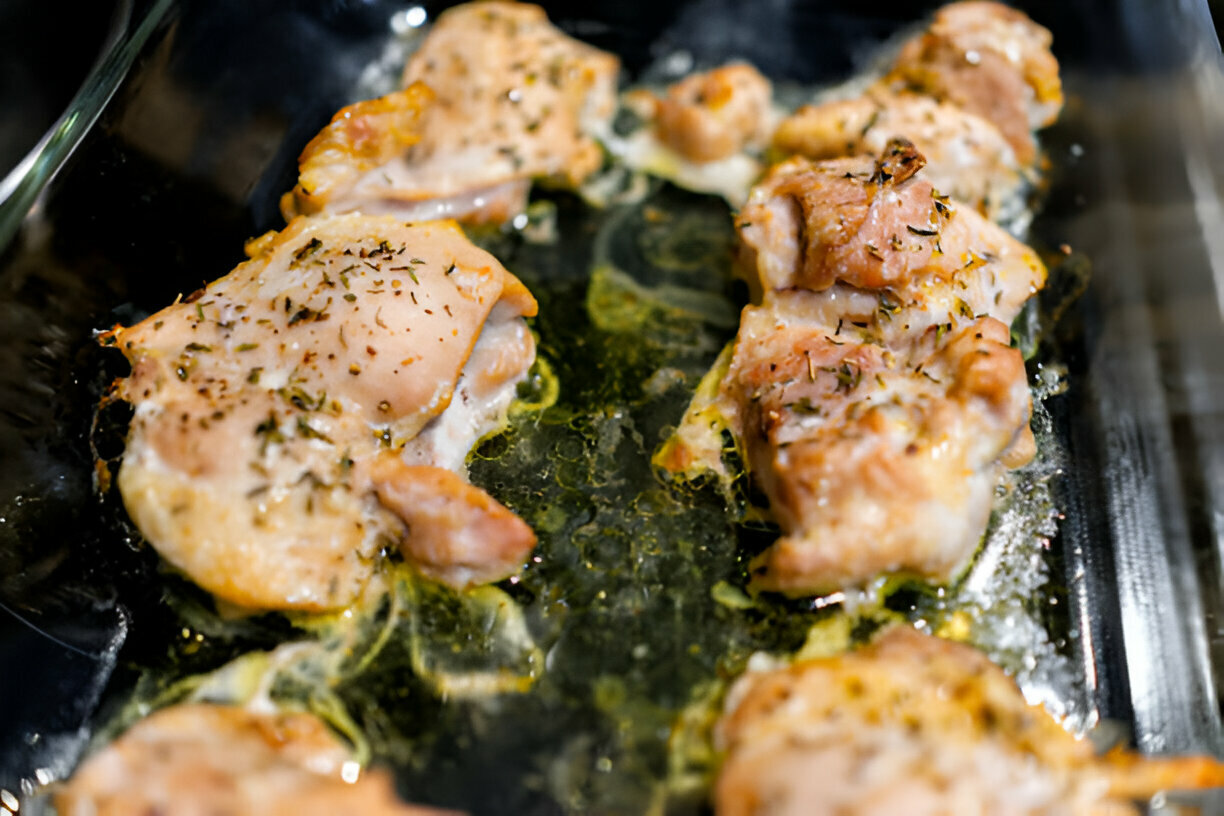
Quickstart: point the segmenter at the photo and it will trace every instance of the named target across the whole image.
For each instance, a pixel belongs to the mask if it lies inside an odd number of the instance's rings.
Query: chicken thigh
[[[337,814],[362,814],[370,816],[443,816],[448,812],[405,804],[397,798],[391,776],[382,770],[361,771],[338,739],[316,717],[303,713],[260,713],[234,706],[207,704],[180,704],[157,712],[133,726],[116,741],[87,759],[54,798],[59,816],[131,816],[142,813],[163,816],[333,816]]]
[[[449,218],[480,222],[504,222],[523,210],[533,178],[572,187],[601,167],[603,154],[592,134],[604,131],[616,108],[617,58],[569,37],[551,24],[541,7],[529,4],[495,0],[457,6],[442,13],[404,70],[405,91],[345,108],[301,155],[302,181],[282,203],[284,214],[355,211],[393,214],[410,221]],[[326,166],[333,182],[321,188],[313,179],[316,166]],[[331,148],[339,131],[342,144],[362,144],[359,150]],[[411,121],[411,137],[399,124]]]
[[[1045,268],[1033,252],[971,209],[954,206],[921,177],[923,158],[910,143],[893,142],[878,159],[842,159],[816,163],[796,158],[776,167],[752,192],[738,219],[744,272],[762,291],[761,303],[745,308],[732,352],[713,396],[694,401],[660,464],[686,475],[720,468],[721,444],[711,444],[723,426],[734,435],[752,477],[768,498],[784,536],[752,564],[757,588],[802,595],[863,586],[881,573],[908,573],[939,582],[950,580],[972,557],[988,521],[993,491],[1003,467],[1023,464],[1035,452],[1028,424],[1031,404],[1022,356],[1009,345],[1008,323],[1044,281]]]
[[[1023,204],[1021,196],[1025,175],[1012,147],[992,123],[956,106],[921,94],[906,93],[894,94],[878,89],[856,98],[803,107],[782,122],[772,137],[776,149],[816,160],[865,155],[876,158],[892,139],[900,137],[912,142],[927,161],[923,176],[940,192],[996,221],[1012,216]]]
[[[773,124],[771,82],[747,63],[736,62],[705,72],[693,74],[669,87],[665,95],[655,100],[654,119],[660,139],[687,160],[700,163],[725,159],[747,148],[760,149],[767,144]]]
[[[379,498],[410,488],[464,508],[448,524],[478,524],[482,551],[466,552],[456,564],[430,557],[419,565],[429,574],[458,586],[511,574],[535,542],[527,526],[475,487],[451,484],[470,446],[503,421],[513,390],[534,360],[534,342],[522,319],[535,313],[536,303],[521,283],[447,221],[408,226],[392,218],[349,215],[316,219],[298,217],[284,230],[251,243],[251,259],[196,294],[129,328],[117,327],[108,337],[132,362],[132,375],[117,383],[118,394],[136,407],[118,482],[128,513],[160,555],[204,588],[231,604],[258,609],[326,610],[351,604],[374,569],[380,550],[402,546],[411,560],[415,542],[433,536],[421,518]]]
[[[742,249],[741,269],[753,289],[760,292],[800,289],[823,292],[841,284],[890,299],[876,310],[894,327],[920,328],[958,316],[989,315],[1009,324],[1028,298],[1045,283],[1046,269],[1034,251],[970,208],[959,206],[933,187],[922,171],[927,161],[911,142],[894,139],[877,158],[861,157],[812,162],[797,157],[776,166],[752,191],[737,220]]]
[[[1121,816],[1138,813],[1129,800],[1150,797],[1162,789],[1212,787],[1224,784],[1224,765],[1210,758],[1148,759],[1120,751],[1097,757],[1089,741],[1072,736],[1039,706],[1029,705],[1013,681],[976,649],[897,626],[876,637],[872,644],[843,655],[797,662],[786,668],[745,674],[729,693],[727,710],[716,731],[726,757],[715,788],[715,812],[721,816],[865,816],[973,814],[1000,816]]]
[[[989,0],[949,3],[938,11],[933,22],[923,34],[905,44],[885,82],[889,87],[914,89],[955,105],[994,124],[1012,146],[1019,161],[1028,166],[1036,160],[1036,145],[1032,132],[1053,122],[1064,104],[1058,62],[1050,50],[1051,33],[1019,11]]]
[[[942,335],[934,327],[904,350],[836,331],[802,317],[802,309],[791,303],[784,318],[776,308],[756,307],[745,310],[732,364],[722,387],[752,475],[770,500],[770,507],[785,535],[751,564],[755,586],[792,595],[820,594],[863,584],[878,574],[906,572],[937,581],[948,581],[973,554],[985,528],[1005,453],[1014,447],[1022,457],[1031,455],[1030,398],[1021,355],[1009,346],[1008,327],[988,316]]]

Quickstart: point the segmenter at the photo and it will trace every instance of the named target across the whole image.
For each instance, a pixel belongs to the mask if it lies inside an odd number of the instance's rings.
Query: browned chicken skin
[[[451,470],[427,465],[407,465],[395,454],[385,454],[374,461],[370,475],[381,503],[396,513],[409,529],[403,548],[421,573],[459,587],[491,582],[505,577],[507,565],[518,565],[535,544],[535,536],[529,526],[482,490],[466,482]]]
[[[1063,103],[1057,62],[1050,50],[1051,34],[1022,13],[997,3],[973,0],[945,5],[925,32],[905,44],[890,72],[860,97],[804,106],[780,124],[773,138],[774,147],[783,153],[823,159],[864,154],[876,155],[890,139],[901,138],[913,142],[928,160],[927,177],[941,193],[974,208],[987,217],[1022,228],[1026,218],[1024,195],[1028,183],[1040,174],[1034,131],[1052,123]]]
[[[591,133],[604,128],[616,109],[617,58],[571,38],[552,25],[542,9],[532,4],[494,0],[456,6],[442,13],[404,70],[405,91],[345,108],[301,154],[301,182],[282,203],[285,214],[362,212],[392,214],[409,221],[451,218],[477,222],[502,222],[523,211],[532,179],[574,187],[601,166],[603,153]]]
[[[1022,305],[1045,281],[1045,268],[1032,250],[972,210],[952,203],[919,174],[926,160],[911,143],[896,140],[887,146],[878,159],[864,157],[812,162],[797,157],[776,166],[753,190],[737,221],[743,249],[743,270],[754,290],[775,291],[796,288],[822,292],[838,283],[865,290],[889,290],[906,306],[919,305],[922,311],[931,311],[932,301],[948,293],[947,285],[954,283],[973,314],[989,314],[1009,323]]]
[[[132,816],[139,814],[166,816],[389,816],[444,816],[455,813],[404,804],[397,798],[391,776],[382,770],[360,772],[339,740],[316,717],[303,713],[262,714],[238,707],[209,704],[182,704],[158,711],[129,729],[115,742],[88,758],[54,797],[59,816]]]
[[[858,98],[802,107],[780,124],[772,139],[777,150],[818,160],[861,155],[877,157],[891,140],[900,136],[910,141],[927,160],[924,177],[944,195],[968,205],[994,221],[1015,211],[1025,172],[1002,133],[989,122],[954,105],[915,93],[896,94],[876,89]]]
[[[944,5],[926,32],[905,45],[885,82],[893,87],[914,89],[954,104],[994,124],[1012,146],[1021,164],[1033,164],[1037,153],[1032,131],[1054,122],[1063,103],[1058,63],[1049,49],[1052,39],[1049,31],[1016,10],[995,2],[975,0]]]
[[[308,143],[301,153],[299,182],[282,198],[282,211],[287,221],[298,214],[314,214],[329,209],[343,211],[357,208],[360,200],[349,202],[347,197],[366,175],[398,158],[420,140],[420,122],[423,110],[433,103],[435,96],[428,87],[418,83],[403,90],[377,99],[359,102],[341,109],[326,127]],[[389,190],[384,196],[393,196]]]
[[[971,322],[939,339],[935,327],[903,355],[884,345],[856,339],[852,330],[837,336],[826,327],[798,320],[781,320],[769,308],[750,308],[745,314],[736,352],[723,392],[735,404],[750,471],[770,499],[771,510],[786,534],[752,564],[757,587],[793,595],[818,594],[861,584],[876,575],[905,571],[936,580],[948,580],[975,550],[987,520],[1003,453],[1014,445],[1025,446],[1030,400],[1021,355],[1009,346],[1008,328],[990,317]]]
[[[733,689],[717,734],[726,757],[715,788],[715,812],[721,816],[866,816],[972,814],[1003,816],[1119,816],[1138,813],[1129,800],[1149,797],[1163,789],[1224,785],[1224,765],[1210,758],[1148,759],[1121,751],[1098,757],[1088,741],[1074,737],[1038,706],[1028,705],[1014,681],[975,649],[898,626],[878,636],[871,645],[834,657],[800,661],[786,668],[746,674]]]
[[[475,487],[460,488],[428,469],[387,467],[378,461],[398,450],[410,464],[461,468],[470,445],[502,421],[516,382],[524,376],[534,357],[534,342],[521,317],[535,313],[535,301],[521,283],[447,221],[411,226],[389,218],[352,215],[298,220],[252,244],[250,260],[187,302],[176,303],[133,327],[115,329],[111,338],[132,362],[132,375],[117,384],[118,394],[136,407],[118,483],[129,514],[165,559],[222,600],[250,608],[322,610],[352,603],[371,573],[380,547],[437,535],[377,497],[411,491],[464,506],[456,512],[487,533],[480,548],[469,547],[454,564],[439,555],[427,563],[429,574],[460,586],[513,573],[535,541],[523,523]]]
[[[814,162],[796,158],[778,166],[753,190],[738,219],[744,272],[762,290],[761,304],[745,308],[730,361],[710,405],[739,441],[752,477],[764,491],[784,536],[753,563],[757,587],[799,596],[861,586],[883,573],[908,572],[936,581],[948,581],[970,559],[987,524],[994,487],[1003,467],[1020,465],[1033,455],[1029,392],[1021,354],[1010,346],[1007,324],[1044,281],[1045,269],[1032,251],[970,209],[952,204],[922,178],[923,157],[909,143],[893,142],[877,160],[856,158]],[[709,406],[691,408],[662,465],[692,472],[695,463],[718,470],[718,447],[700,447],[704,437],[685,429],[711,420]]]

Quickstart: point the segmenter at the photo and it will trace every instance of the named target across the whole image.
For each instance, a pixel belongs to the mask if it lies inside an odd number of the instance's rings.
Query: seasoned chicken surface
[[[1073,737],[1040,707],[1028,705],[1014,681],[975,649],[897,626],[859,650],[829,658],[801,661],[783,669],[746,674],[729,693],[727,710],[716,731],[726,758],[715,787],[715,812],[721,816],[867,816],[973,814],[1000,816],[1117,816],[1139,813],[1128,800],[1149,797],[1164,788],[1209,787],[1224,785],[1224,766],[1209,758],[1154,760],[1119,752],[1097,757],[1088,741]]]
[[[532,179],[574,186],[600,167],[603,155],[591,133],[603,130],[616,109],[617,58],[569,37],[550,24],[543,10],[532,4],[494,1],[461,5],[443,12],[404,70],[405,91],[344,109],[301,155],[301,182],[282,204],[285,214],[352,211],[393,214],[410,221],[444,218],[496,222],[505,221],[524,209]]]
[[[411,57],[404,72],[404,85],[422,81],[438,94],[439,106],[426,117],[422,144],[416,160],[448,173],[452,183],[464,190],[475,185],[467,178],[485,182],[492,174],[508,178],[549,177],[575,184],[600,167],[603,158],[591,132],[606,123],[615,111],[618,58],[569,37],[551,24],[540,6],[496,0],[455,6],[441,15],[419,50]]]
[[[859,98],[804,107],[781,123],[772,139],[774,150],[797,155],[775,166],[752,188],[735,221],[740,238],[740,268],[758,305],[745,309],[735,343],[700,388],[676,432],[655,457],[656,464],[687,478],[709,470],[724,475],[722,431],[729,430],[785,535],[754,562],[756,586],[795,595],[860,586],[880,573],[909,572],[936,581],[948,581],[969,561],[988,522],[993,487],[1003,468],[1021,465],[1034,454],[1023,360],[1009,345],[1007,327],[1045,280],[1046,270],[1035,253],[988,219],[1022,221],[1021,185],[1037,163],[1032,130],[1053,122],[1063,102],[1050,34],[1021,13],[992,2],[960,2],[941,8],[928,30],[904,46],[892,71]]]
[[[928,30],[904,46],[885,82],[892,87],[913,89],[951,103],[994,124],[1012,146],[1019,161],[1026,166],[1034,162],[1037,148],[1031,132],[1055,121],[1063,102],[1058,62],[1050,51],[1051,33],[1021,12],[996,2],[977,1],[951,3],[940,9]]]
[[[772,105],[772,87],[769,81],[752,66],[740,61],[705,72],[693,74],[669,87],[665,96],[655,101],[655,124],[662,141],[684,157],[695,162],[708,162],[727,158],[747,148],[762,148],[768,141],[773,122]]]
[[[673,442],[656,461],[675,472],[721,471],[721,427],[731,430],[784,535],[753,563],[756,586],[797,596],[861,586],[882,573],[908,572],[936,581],[950,580],[971,558],[988,521],[993,490],[1003,467],[1026,463],[1034,452],[1029,420],[1031,405],[1022,356],[1010,346],[1008,324],[1044,281],[1045,268],[1032,251],[969,208],[952,204],[922,178],[923,157],[910,144],[897,141],[877,159],[853,158],[814,163],[798,157],[776,167],[752,192],[738,220],[745,272],[763,289],[760,305],[746,307],[727,367],[712,394],[694,400]]]
[[[991,318],[982,318],[942,335],[934,326],[910,346],[897,349],[804,317],[806,294],[795,293],[785,308],[753,307],[746,309],[722,396],[729,401],[753,476],[769,498],[772,512],[785,534],[753,563],[754,583],[760,588],[795,595],[818,594],[863,584],[876,575],[905,571],[943,582],[955,574],[973,553],[986,526],[1004,452],[1014,445],[1031,455],[1030,400],[1021,353],[1009,347],[1008,327]]]
[[[912,144],[898,139],[887,146],[878,159],[859,157],[816,162],[795,158],[776,166],[752,192],[737,221],[743,249],[743,266],[751,286],[765,292],[796,288],[822,292],[839,283],[862,290],[887,291],[915,322],[942,322],[948,313],[988,314],[1010,324],[1024,302],[1044,284],[1046,270],[1035,252],[968,207],[956,205],[932,186],[921,171],[926,159]]]
[[[398,800],[390,774],[380,770],[359,772],[346,749],[318,718],[304,713],[262,714],[238,707],[208,704],[183,704],[160,710],[129,729],[117,741],[87,759],[54,798],[59,816],[131,816],[138,814],[165,816],[334,816],[338,814],[361,814],[365,816],[443,816],[444,811],[408,805]]]
[[[937,191],[971,207],[996,222],[1014,213],[1023,203],[1019,196],[1025,176],[1012,147],[993,124],[954,105],[915,93],[896,94],[877,89],[858,98],[802,107],[780,124],[773,137],[774,146],[787,154],[797,154],[814,160],[864,155],[876,158],[895,137],[911,141],[927,161],[923,176]]]
[[[408,558],[437,532],[427,530],[419,512],[405,513],[378,497],[406,491],[454,506],[450,511],[485,533],[454,564],[437,555],[421,565],[431,574],[458,586],[511,574],[535,541],[523,523],[476,488],[439,477],[435,466],[459,469],[471,444],[502,422],[515,385],[533,362],[535,344],[521,317],[535,314],[535,299],[494,258],[471,244],[451,221],[409,226],[389,217],[347,216],[296,219],[282,232],[265,236],[248,248],[252,258],[196,295],[110,336],[132,363],[132,375],[117,384],[118,394],[136,407],[118,483],[130,516],[163,558],[223,600],[250,608],[321,610],[346,606],[361,592],[382,547],[402,545]],[[415,467],[391,468],[383,460],[399,455]]]

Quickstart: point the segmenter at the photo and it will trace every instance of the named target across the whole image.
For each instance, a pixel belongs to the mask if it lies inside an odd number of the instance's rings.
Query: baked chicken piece
[[[1013,681],[976,649],[897,626],[856,651],[746,675],[733,687],[716,735],[726,756],[715,787],[715,812],[721,816],[838,816],[993,814],[997,816],[1138,816],[1131,802],[1170,788],[1203,788],[1224,785],[1224,765],[1210,758],[1149,759],[1118,750],[1098,757],[1088,741],[1072,736],[1039,706],[1029,705]]]
[[[1033,456],[1029,392],[1021,352],[1010,347],[1007,324],[1044,281],[1045,269],[1033,252],[974,211],[948,203],[918,173],[924,161],[910,143],[893,142],[878,160],[855,158],[815,163],[796,158],[778,166],[753,191],[738,221],[745,272],[764,290],[760,305],[746,307],[732,351],[716,388],[694,400],[677,433],[655,462],[682,475],[721,470],[721,430],[731,431],[784,536],[753,563],[755,586],[797,596],[861,586],[882,573],[908,572],[937,582],[950,580],[972,557],[988,521],[994,487],[1003,467],[1021,465]]]
[[[989,0],[950,3],[939,10],[926,32],[905,44],[884,83],[895,89],[908,88],[951,103],[994,124],[1012,146],[1021,165],[1030,165],[1036,160],[1036,145],[1031,132],[1053,123],[1061,109],[1063,98],[1058,62],[1050,50],[1052,39],[1050,32],[1019,11]]]
[[[877,157],[894,138],[901,137],[913,143],[927,161],[923,176],[940,192],[997,222],[1013,216],[1023,205],[1021,194],[1026,175],[1010,144],[993,124],[954,105],[916,93],[893,93],[877,88],[858,98],[802,107],[780,124],[773,137],[773,145],[782,152],[819,160],[862,155]]]
[[[669,87],[665,95],[654,99],[654,121],[660,139],[683,157],[694,162],[708,162],[727,158],[745,149],[761,149],[767,144],[772,127],[772,87],[768,79],[748,63],[734,62],[709,71],[693,74]]]
[[[511,512],[454,474],[476,439],[501,425],[515,388],[534,360],[534,341],[522,318],[535,314],[536,302],[520,282],[487,253],[471,244],[452,221],[408,226],[391,217],[347,216],[296,219],[280,233],[269,233],[247,247],[252,258],[201,291],[131,327],[114,329],[107,338],[128,356],[133,373],[116,384],[117,394],[136,408],[117,482],[129,515],[165,560],[222,600],[247,608],[316,611],[345,607],[357,597],[384,549],[398,547],[423,573],[458,587],[501,578],[514,572],[535,543],[531,530]],[[454,544],[440,547],[438,524],[447,530]]]
[[[409,221],[449,218],[481,222],[504,222],[523,210],[532,179],[574,187],[602,165],[602,151],[591,134],[605,130],[616,108],[618,58],[564,35],[537,5],[496,0],[457,6],[442,13],[403,73],[405,91],[343,109],[301,155],[301,181],[281,204],[287,218],[297,213],[390,213]]]
[[[876,575],[905,572],[941,582],[953,577],[974,553],[988,521],[994,489],[1006,460],[1019,464],[1031,457],[1030,397],[1021,354],[1010,346],[1007,326],[988,316],[943,333],[933,326],[908,346],[896,348],[805,318],[804,301],[813,296],[796,292],[785,305],[746,308],[721,396],[745,452],[749,472],[770,500],[771,511],[785,534],[751,564],[755,587],[792,595],[813,595],[864,584]]]
[[[842,284],[857,290],[873,290],[877,304],[892,318],[888,324],[913,329],[948,321],[953,316],[989,315],[1009,324],[1023,305],[1045,283],[1046,270],[1035,252],[969,207],[959,206],[936,190],[923,172],[925,156],[906,140],[892,140],[877,158],[855,157],[814,163],[797,157],[774,167],[754,189],[736,221],[742,244],[741,270],[757,293],[797,288],[821,292]],[[892,304],[879,304],[879,295],[886,294]]]
[[[367,814],[371,816],[443,816],[452,812],[408,805],[398,800],[391,776],[383,770],[361,771],[343,744],[313,715],[302,713],[260,713],[239,707],[201,703],[178,705],[158,711],[130,728],[115,742],[88,758],[54,797],[59,816],[130,816],[137,813],[167,816],[331,816],[335,814]]]

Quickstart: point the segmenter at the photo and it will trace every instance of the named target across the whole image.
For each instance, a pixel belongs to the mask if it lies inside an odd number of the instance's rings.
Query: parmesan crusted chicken
[[[893,138],[902,137],[913,143],[927,160],[924,177],[943,194],[972,207],[994,221],[1010,217],[1022,203],[1020,195],[1025,175],[1012,147],[993,124],[954,105],[919,94],[907,93],[896,94],[877,89],[859,98],[803,107],[781,123],[774,135],[774,146],[787,154],[795,154],[817,160],[859,155],[878,156]]]
[[[999,3],[976,0],[945,5],[936,15],[932,25],[920,36],[905,44],[885,82],[894,88],[909,88],[956,105],[994,124],[1012,146],[1020,163],[1028,166],[1036,160],[1036,146],[1032,132],[1055,121],[1063,102],[1058,62],[1050,51],[1051,33],[1021,12]]]
[[[734,686],[716,734],[726,757],[715,788],[715,812],[721,816],[867,816],[973,814],[1000,816],[1138,816],[1130,800],[1150,797],[1161,789],[1214,787],[1224,784],[1224,766],[1211,758],[1149,759],[1119,751],[1098,757],[1089,742],[1072,736],[1040,707],[1027,704],[1013,680],[975,649],[898,626],[877,637],[872,644],[845,655],[799,662],[782,669],[749,673]]]
[[[373,571],[381,549],[398,546],[426,574],[459,587],[510,575],[535,543],[524,522],[454,474],[474,441],[502,423],[514,388],[534,360],[534,341],[522,318],[535,314],[535,299],[493,257],[471,244],[452,221],[407,226],[392,217],[344,216],[296,219],[281,233],[270,233],[247,247],[252,259],[198,293],[129,328],[117,327],[109,337],[131,361],[132,375],[116,383],[118,394],[136,407],[118,482],[129,515],[168,562],[224,601],[256,609],[326,610],[351,604]],[[457,543],[439,547],[437,522]]]
[[[1033,456],[1029,393],[1021,354],[1009,346],[1008,324],[1044,280],[1045,268],[1029,249],[972,210],[952,205],[917,174],[924,160],[909,143],[894,142],[878,160],[846,159],[817,163],[797,158],[779,166],[753,191],[738,223],[746,271],[763,289],[761,304],[744,309],[735,345],[713,396],[696,399],[659,464],[681,473],[721,468],[720,427],[731,430],[785,535],[754,562],[754,582],[761,588],[799,596],[861,585],[882,573],[907,572],[940,582],[950,579],[974,553],[988,520],[993,489],[1003,467],[1020,465]]]
[[[115,742],[86,760],[54,798],[59,816],[131,816],[138,813],[167,816],[331,816],[335,814],[362,814],[370,816],[444,816],[444,811],[407,805],[398,800],[390,774],[378,770],[361,772],[341,742],[316,717],[303,713],[262,714],[238,707],[206,704],[183,704],[158,711],[129,729]]]
[[[301,155],[302,180],[282,204],[285,213],[341,212],[390,213],[409,221],[443,218],[496,222],[506,220],[523,210],[532,178],[573,186],[602,166],[602,152],[591,134],[605,129],[616,108],[617,58],[567,36],[550,24],[543,10],[532,4],[496,1],[465,4],[443,12],[405,69],[403,92],[345,108]],[[318,175],[327,175],[328,184],[317,184]]]

